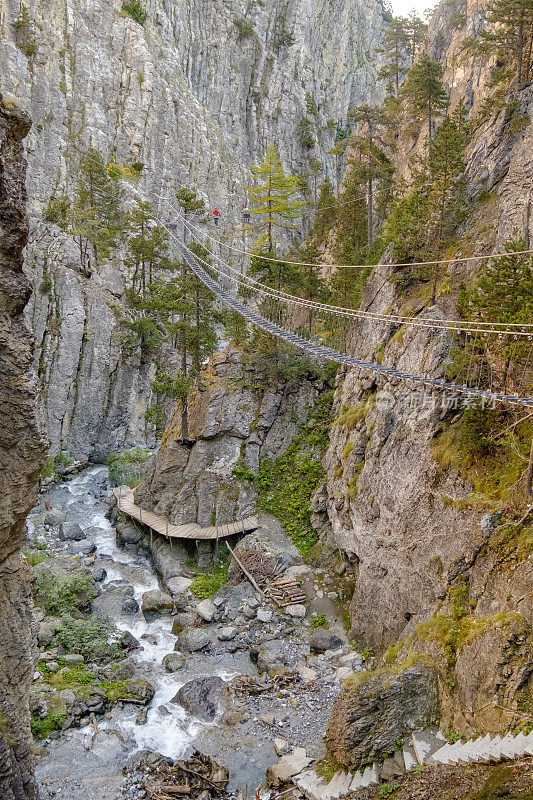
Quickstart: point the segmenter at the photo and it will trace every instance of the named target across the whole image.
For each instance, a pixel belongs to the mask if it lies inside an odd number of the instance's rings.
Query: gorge
[[[2,400],[0,524],[0,789],[8,800],[64,795],[75,800],[159,799],[186,782],[190,797],[287,796],[312,800],[434,797],[528,800],[533,776],[533,571],[531,477],[532,335],[533,21],[527,0],[513,0],[513,17],[502,17],[501,1],[443,0],[427,19],[397,17],[378,2],[313,0],[104,2],[100,0],[0,0],[0,396]],[[171,525],[217,527],[216,543],[160,535],[118,511],[114,488]],[[253,314],[288,332],[285,342],[251,324],[204,287],[185,256]],[[300,351],[295,336],[365,362],[355,369]],[[224,525],[257,515],[257,530],[225,538]],[[463,741],[469,753],[445,750]]]

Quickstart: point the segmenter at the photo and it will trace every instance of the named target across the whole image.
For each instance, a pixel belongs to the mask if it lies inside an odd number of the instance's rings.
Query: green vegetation
[[[378,792],[378,798],[388,798],[399,788],[399,784],[394,782],[390,782],[392,783],[387,783],[380,786]]]
[[[33,736],[37,739],[42,739],[46,738],[53,732],[61,729],[67,717],[67,712],[61,708],[52,710],[42,718],[35,714],[31,715],[30,725]]]
[[[47,457],[41,471],[41,476],[43,479],[53,477],[58,470],[57,467],[67,467],[73,462],[73,455],[67,451],[62,451],[54,456],[51,455]]]
[[[197,564],[194,560],[189,561],[187,566],[195,573],[196,577],[190,587],[192,594],[201,599],[210,598],[221,588],[226,584],[228,579],[229,557],[229,552],[221,551],[212,564],[204,568],[199,568]]]
[[[431,138],[433,134],[433,124],[435,115],[447,107],[449,103],[442,82],[443,69],[440,63],[432,60],[424,53],[410,69],[402,91],[409,103],[413,115],[420,119],[425,115],[428,126],[428,137]]]
[[[290,32],[287,27],[287,20],[285,12],[278,12],[275,18],[273,27],[272,44],[274,49],[278,54],[284,47],[288,47],[294,44],[295,40],[294,36]]]
[[[21,2],[19,13],[12,25],[15,35],[15,42],[17,46],[28,58],[32,56],[37,52],[38,46],[36,35],[38,28],[26,5]]]
[[[34,587],[34,602],[49,615],[59,615],[88,610],[97,593],[93,579],[88,575],[84,574],[70,575],[54,575],[49,569],[43,568],[38,574]]]
[[[148,14],[139,0],[132,0],[129,2],[122,2],[122,13],[132,18],[137,23],[143,28],[148,18]]]
[[[80,654],[86,659],[94,662],[111,660],[120,657],[121,653],[119,646],[108,641],[109,636],[116,631],[110,619],[102,615],[92,615],[87,619],[77,619],[67,614],[63,617],[60,625],[57,630],[54,641],[68,653]]]
[[[320,627],[327,628],[330,626],[324,615],[319,614],[314,617],[312,617],[311,622],[311,629],[313,630]]]
[[[46,553],[41,551],[30,550],[24,549],[23,553],[27,560],[29,565],[33,567],[37,566],[42,563],[46,560]]]
[[[108,457],[107,462],[110,480],[116,485],[127,485],[133,488],[139,484],[143,476],[144,466],[152,452],[139,447],[133,449],[122,453],[112,454]]]
[[[429,640],[440,644],[450,668],[454,667],[460,648],[483,634],[493,625],[505,626],[513,623],[522,623],[523,619],[518,613],[501,613],[496,615],[481,617],[472,615],[462,616],[458,619],[450,615],[438,614],[428,621],[417,626],[416,633],[421,641]]]
[[[242,36],[252,36],[254,32],[255,23],[253,21],[247,20],[243,18],[235,19],[234,18],[233,22]]]
[[[475,508],[481,510],[504,511],[506,518],[514,519],[525,507],[524,477],[533,433],[533,422],[529,419],[505,431],[515,421],[511,411],[504,409],[485,409],[474,407],[467,409],[437,436],[431,447],[433,456],[442,469],[453,468],[472,485],[473,491],[466,500],[451,502],[460,507]]]
[[[311,525],[310,501],[313,494],[319,487],[324,475],[321,460],[329,441],[330,416],[333,398],[333,394],[329,392],[320,396],[314,409],[310,411],[308,418],[284,455],[274,460],[266,459],[261,462],[256,483],[260,508],[276,516],[302,554],[307,555],[317,540],[317,535]]]

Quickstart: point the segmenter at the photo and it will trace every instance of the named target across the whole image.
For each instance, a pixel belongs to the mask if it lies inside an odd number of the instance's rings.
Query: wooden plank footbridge
[[[175,539],[206,540],[216,541],[240,533],[246,533],[254,530],[259,527],[257,518],[252,516],[230,523],[205,527],[195,523],[176,525],[169,523],[168,519],[147,510],[135,503],[133,490],[126,491],[121,487],[113,490],[120,511],[156,532],[166,537],[171,541]]]

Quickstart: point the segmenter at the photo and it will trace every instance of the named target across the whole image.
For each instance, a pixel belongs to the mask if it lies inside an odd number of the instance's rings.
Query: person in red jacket
[[[212,212],[212,218],[213,216],[215,226],[219,225],[218,224],[219,219],[221,215],[220,211],[215,207],[213,211]]]

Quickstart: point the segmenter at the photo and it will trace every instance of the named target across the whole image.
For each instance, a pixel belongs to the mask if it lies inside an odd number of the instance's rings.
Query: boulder
[[[307,756],[306,752],[303,748],[297,747],[291,753],[281,757],[277,763],[268,768],[266,775],[266,784],[268,788],[275,788],[288,782],[295,776],[304,770],[311,763],[312,759]]]
[[[189,713],[206,721],[212,721],[216,715],[218,708],[218,699],[224,688],[225,684],[223,680],[217,676],[209,676],[193,680],[183,685],[179,690],[171,702],[181,705]]]
[[[394,668],[365,672],[354,673],[347,679],[334,703],[324,738],[328,754],[337,763],[350,769],[359,768],[380,760],[395,750],[397,740],[407,738],[412,731],[426,728],[438,715],[438,693],[436,673],[431,665],[421,658],[413,664],[403,669]]]
[[[233,626],[225,626],[227,627],[222,627],[220,631],[218,632],[217,636],[220,641],[229,641],[233,640],[237,636],[238,632],[237,628]]]
[[[270,623],[273,618],[273,612],[269,609],[265,607],[260,607],[257,611],[257,619],[261,622],[266,623]]]
[[[91,576],[95,582],[100,583],[104,581],[107,576],[107,571],[103,568],[97,568],[90,572]]]
[[[138,545],[143,535],[143,531],[133,523],[128,521],[121,521],[117,523],[116,530],[116,534],[117,544],[125,546],[130,545],[134,546]]]
[[[166,672],[171,673],[176,672],[184,666],[185,662],[185,658],[178,653],[175,652],[165,655],[162,661],[162,665]]]
[[[62,522],[59,526],[59,539],[66,541],[80,541],[85,539],[86,535],[78,523],[72,522]]]
[[[128,631],[124,631],[122,635],[119,640],[119,644],[122,649],[127,650],[131,650],[140,648],[141,646],[138,640]]]
[[[83,656],[79,654],[67,654],[63,656],[66,666],[74,666],[86,662]]]
[[[283,642],[279,640],[271,640],[257,646],[250,647],[250,658],[252,662],[256,664],[259,673],[269,673],[270,671],[279,669],[286,666],[283,650]]]
[[[170,611],[173,607],[173,601],[171,595],[156,589],[145,592],[142,597],[142,614],[154,614],[163,611]]]
[[[60,623],[60,620],[55,618],[46,618],[40,623],[37,638],[39,646],[44,647],[48,646],[52,641],[56,630]]]
[[[217,611],[217,607],[215,605],[209,598],[203,600],[198,604],[196,608],[196,612],[201,619],[208,623],[212,621]]]
[[[323,628],[316,628],[312,633],[310,639],[310,649],[318,653],[323,653],[329,650],[333,650],[343,645],[343,641],[337,634],[330,630]]]
[[[189,588],[193,582],[193,579],[182,576],[176,576],[166,580],[166,585],[169,592],[173,595],[180,595],[184,594],[188,592]]]
[[[191,629],[182,632],[179,636],[174,649],[186,652],[195,652],[208,649],[211,644],[211,638],[206,632],[200,629]]]
[[[306,607],[302,604],[294,604],[286,606],[284,610],[286,614],[294,618],[299,618],[303,619],[306,615]]]
[[[43,520],[45,525],[51,526],[56,527],[54,526],[60,525],[65,522],[65,516],[63,512],[58,509],[50,509],[44,516]]]
[[[72,541],[68,546],[68,553],[72,555],[81,556],[86,556],[90,555],[96,551],[96,546],[94,542],[86,541]]]
[[[122,613],[129,615],[139,612],[139,606],[136,600],[132,597],[128,597],[123,601],[122,606]]]
[[[126,682],[124,697],[147,705],[151,702],[155,694],[155,689],[148,681],[140,679],[133,679]]]

